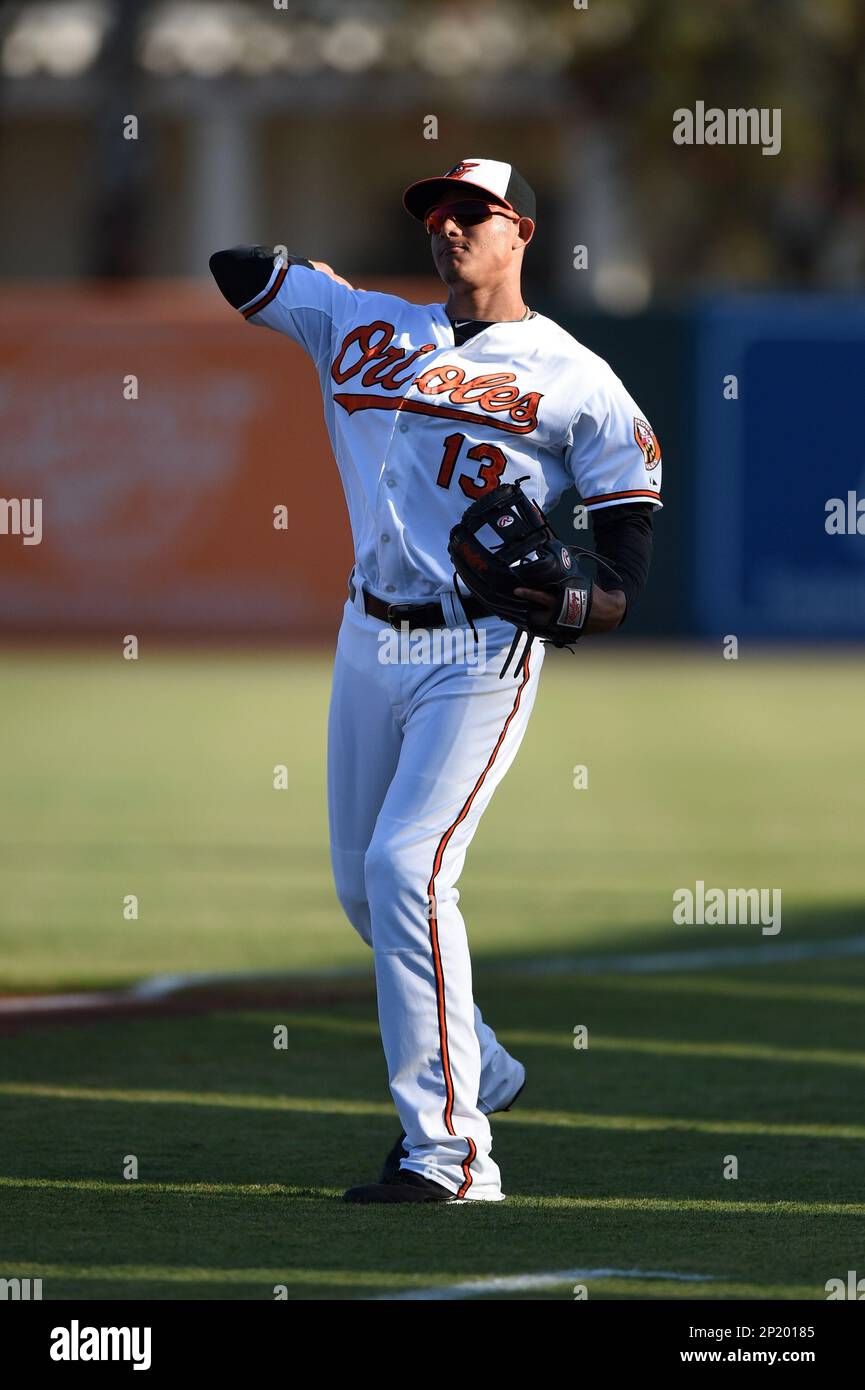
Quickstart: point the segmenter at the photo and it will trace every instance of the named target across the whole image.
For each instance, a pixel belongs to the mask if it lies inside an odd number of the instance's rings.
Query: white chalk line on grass
[[[719,947],[697,951],[658,951],[640,955],[570,956],[548,956],[490,964],[490,969],[509,974],[644,974],[674,970],[711,970],[718,966],[749,965],[774,965],[791,960],[820,960],[865,955],[865,937],[844,937],[837,941],[805,941],[749,947]],[[272,973],[244,972],[232,974],[159,974],[132,986],[130,993],[139,999],[161,999],[181,990],[206,987],[212,984],[270,982],[281,978]],[[347,966],[292,975],[291,979],[302,983],[369,979],[370,971],[366,966]]]
[[[504,1276],[377,1295],[374,1301],[456,1300],[498,1293],[514,1293],[538,1291],[583,1281],[614,1278],[687,1282],[710,1282],[716,1276],[697,1274],[688,1274],[666,1271],[610,1268],[578,1269],[533,1274]]]
[[[75,992],[44,995],[23,995],[0,998],[0,1016],[14,1017],[43,1012],[116,1010],[122,1006],[167,1000],[176,994],[226,985],[255,984],[267,987],[276,985],[304,987],[315,984],[323,986],[355,980],[373,982],[369,967],[350,967],[345,969],[293,973],[256,971],[240,972],[168,974],[148,977],[125,988],[90,992]]]
[[[865,955],[865,935],[831,940],[784,944],[776,943],[737,947],[721,947],[712,949],[587,957],[583,956],[542,957],[521,962],[516,961],[500,968],[510,973],[533,974],[579,973],[658,973],[753,965],[776,964],[809,960],[841,958]]]
[[[160,975],[147,978],[130,986],[129,993],[138,1000],[161,999],[181,991],[229,984],[251,984],[272,985],[278,983],[292,984],[296,982],[300,986],[311,983],[326,985],[330,983],[372,980],[371,968],[367,966],[353,966],[311,971],[289,972],[277,972],[247,971],[215,973],[198,972]]]
[[[120,996],[115,991],[101,991],[103,992],[58,994],[41,996],[24,996],[0,999],[0,1016],[12,1016],[54,1011],[64,1011],[91,1010],[108,1007],[109,1003],[115,1006]]]
[[[739,965],[759,965],[803,960],[840,958],[865,955],[865,935],[823,941],[716,948],[703,950],[593,956],[563,956],[530,958],[489,965],[491,971],[516,974],[599,973],[657,973],[706,969]],[[133,986],[130,993],[140,1000],[164,998],[177,991],[233,982],[273,982],[278,976],[255,971],[223,974],[162,975],[148,978]],[[311,981],[325,983],[367,979],[371,973],[367,967],[338,967],[328,971],[292,974],[289,978],[298,982]]]
[[[775,942],[739,947],[723,947],[700,950],[593,956],[575,955],[518,959],[504,963],[491,963],[485,968],[495,973],[518,975],[673,973],[829,959],[841,959],[865,955],[865,935],[844,938],[783,944]],[[292,973],[251,971],[214,973],[200,972],[165,974],[145,978],[125,990],[0,998],[0,1019],[52,1011],[92,1011],[115,1009],[125,1003],[137,1004],[167,1000],[180,993],[227,985],[254,984],[269,986],[280,983],[297,987],[368,981],[373,977],[369,966]]]

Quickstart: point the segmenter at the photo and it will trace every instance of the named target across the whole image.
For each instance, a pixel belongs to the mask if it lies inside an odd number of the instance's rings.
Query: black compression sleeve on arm
[[[254,298],[264,290],[273,272],[274,251],[272,247],[242,245],[214,253],[209,260],[210,269],[222,294],[233,307],[240,308]],[[300,264],[313,269],[311,262],[304,258],[290,255],[284,258],[290,264]]]
[[[653,551],[653,532],[652,513],[654,509],[649,503],[629,503],[603,508],[592,513],[594,539],[596,552],[609,562],[622,578],[618,581],[600,565],[594,581],[604,590],[622,589],[626,598],[626,610],[622,622],[645,586]]]

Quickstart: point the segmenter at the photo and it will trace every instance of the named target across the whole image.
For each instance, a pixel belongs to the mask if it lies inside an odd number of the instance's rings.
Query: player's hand
[[[515,596],[526,599],[535,606],[530,611],[531,620],[535,623],[542,626],[551,622],[558,611],[559,601],[557,597],[546,591],[522,588],[514,590]]]
[[[604,591],[594,584],[592,608],[582,635],[587,635],[614,630],[621,622],[625,614],[626,602],[624,593],[618,590]],[[530,610],[531,620],[541,625],[549,623],[558,612],[559,598],[546,591],[519,588],[514,591],[516,596],[526,598],[536,606]]]
[[[586,635],[611,631],[618,627],[623,620],[626,612],[626,596],[622,590],[603,590],[596,583],[593,587],[593,600],[590,614],[584,631]]]
[[[331,266],[326,263],[312,260],[310,262],[314,269],[318,270],[332,278],[335,282],[343,285],[350,289],[354,287],[346,280],[338,275]]]

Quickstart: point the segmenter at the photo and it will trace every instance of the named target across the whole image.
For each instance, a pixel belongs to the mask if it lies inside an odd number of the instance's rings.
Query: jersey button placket
[[[395,491],[397,484],[397,475],[390,466],[393,456],[393,448],[394,442],[392,438],[379,482],[377,493],[376,511],[378,564],[380,576],[385,593],[393,593],[397,591],[399,576],[395,569],[398,564],[398,556],[392,544],[393,539],[392,522],[396,513],[397,501]]]

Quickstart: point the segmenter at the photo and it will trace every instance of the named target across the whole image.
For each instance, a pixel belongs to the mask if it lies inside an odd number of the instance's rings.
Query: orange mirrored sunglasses
[[[439,205],[429,210],[424,217],[424,227],[430,236],[440,233],[447,218],[453,218],[461,228],[476,225],[495,215],[505,216],[510,220],[520,220],[514,214],[503,208],[490,205],[478,200]]]

